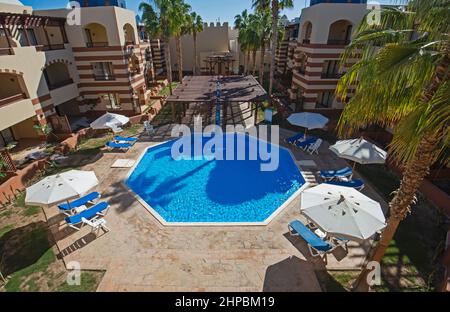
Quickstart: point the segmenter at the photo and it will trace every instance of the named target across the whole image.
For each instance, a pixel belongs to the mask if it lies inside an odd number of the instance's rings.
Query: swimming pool
[[[175,140],[164,143],[146,150],[135,167],[131,171],[125,183],[137,196],[141,203],[145,206],[164,224],[231,224],[250,223],[267,224],[276,213],[283,209],[283,205],[293,197],[305,185],[305,181],[288,150],[277,146],[269,145],[269,151],[279,150],[279,167],[273,171],[261,171],[261,164],[266,162],[258,156],[256,160],[248,160],[253,144],[257,139],[244,134],[233,133],[224,135],[223,155],[227,159],[232,155],[237,158],[237,146],[240,138],[245,144],[246,160],[218,160],[210,157],[198,157],[193,160],[176,160],[172,157],[171,150]],[[203,148],[209,138],[201,137],[201,143]],[[232,143],[233,147],[233,153],[224,155],[230,148]],[[233,143],[226,142],[232,135]],[[192,145],[191,156],[195,155]]]

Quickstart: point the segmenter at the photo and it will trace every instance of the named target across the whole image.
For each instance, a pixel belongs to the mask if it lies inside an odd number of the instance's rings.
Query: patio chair
[[[348,245],[349,240],[345,238],[327,235],[327,234],[322,232],[319,228],[312,220],[307,217],[306,218],[307,222],[305,226],[310,230],[316,234],[319,238],[323,239],[327,238],[327,241],[332,240],[332,241],[337,247],[341,247],[345,249],[348,253]],[[319,232],[324,234],[322,236],[316,231],[321,231]]]
[[[123,137],[119,135],[115,135],[117,136],[114,136],[114,140],[118,143],[126,143],[133,144],[137,142],[138,140],[138,138],[128,137]]]
[[[317,139],[314,143],[310,145],[306,148],[306,152],[307,152],[312,155],[315,154],[313,153],[319,154],[319,149],[323,141],[322,139]]]
[[[294,143],[294,146],[301,149],[305,151],[309,146],[315,143],[318,139],[313,137],[309,138],[304,141],[300,142],[298,141]]]
[[[128,151],[132,146],[132,144],[126,143],[117,143],[113,141],[111,141],[106,143],[106,147],[108,147],[110,149],[119,149],[124,151]]]
[[[72,215],[69,213],[75,209],[87,204],[91,204],[94,205],[94,201],[101,197],[101,194],[97,192],[93,192],[76,200],[71,202],[58,205],[58,208],[65,214],[69,216]]]
[[[353,173],[352,168],[348,167],[347,167],[337,170],[320,171],[320,177],[327,181],[330,180],[343,178],[347,178],[351,177]]]
[[[288,226],[289,234],[293,236],[299,236],[303,238],[307,242],[308,248],[310,252],[313,257],[324,256],[328,253],[332,252],[337,246],[330,242],[322,239],[301,222],[298,220],[293,220]]]
[[[144,121],[143,126],[144,124],[144,128],[148,135],[150,135],[154,133],[155,131],[155,129],[153,125],[148,121]]]
[[[298,141],[306,138],[304,133],[300,132],[295,135],[285,139],[285,143],[289,144],[293,144]]]
[[[365,186],[363,181],[358,179],[354,179],[356,180],[344,181],[331,181],[323,182],[327,184],[340,186],[353,188],[359,191],[363,190],[363,189]]]
[[[83,220],[88,220],[92,222],[100,218],[104,217],[107,213],[109,209],[110,205],[106,202],[102,202],[76,215],[66,217],[65,220],[68,225],[78,231],[86,224],[90,224]]]

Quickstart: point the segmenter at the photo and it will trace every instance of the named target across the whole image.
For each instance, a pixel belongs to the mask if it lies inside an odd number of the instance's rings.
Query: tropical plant
[[[258,18],[259,16],[258,30],[260,41],[259,45],[261,53],[260,57],[259,72],[259,81],[262,86],[264,82],[264,64],[266,49],[267,45],[270,44],[270,39],[272,34],[271,19],[270,10],[266,9],[261,11],[257,12]]]
[[[242,13],[235,16],[235,21],[234,25],[239,31],[238,35],[238,39],[241,51],[247,56],[244,59],[244,74],[248,74],[249,69],[250,65],[250,46],[248,38],[249,23],[250,23],[248,11],[244,10]]]
[[[173,8],[171,16],[171,20],[173,32],[173,35],[175,39],[177,54],[178,72],[178,76],[180,83],[183,78],[183,67],[182,46],[181,37],[189,32],[190,17],[189,12],[191,10],[191,6],[185,3],[184,0],[172,0]]]
[[[188,27],[188,32],[192,34],[193,38],[194,48],[194,54],[193,73],[194,75],[198,75],[198,69],[197,42],[197,34],[203,31],[203,22],[202,17],[195,12],[192,12],[189,17],[188,22],[189,22]]]
[[[450,52],[449,30],[450,10],[448,0],[411,0],[404,9],[389,7],[382,9],[380,25],[371,26],[364,20],[357,31],[353,40],[346,50],[342,58],[342,64],[347,64],[349,60],[359,56],[359,60],[347,71],[338,84],[337,95],[345,100],[352,86],[356,86],[355,94],[348,102],[339,122],[339,131],[341,136],[350,135],[362,127],[373,124],[394,128],[394,136],[389,148],[390,157],[403,166],[403,175],[400,186],[389,205],[389,216],[386,227],[378,243],[369,255],[367,263],[374,261],[381,263],[382,258],[400,223],[410,212],[411,206],[415,201],[415,195],[424,178],[429,174],[431,166],[439,159],[445,164],[449,164],[449,157],[443,152],[449,147],[450,135],[449,127],[450,117],[450,91],[449,74]],[[365,266],[355,284],[355,291],[367,291],[369,287],[367,279],[370,270]]]
[[[279,13],[281,9],[289,8],[293,8],[293,0],[253,0],[253,6],[259,10],[265,10],[271,6],[272,20],[271,52],[270,73],[269,96],[272,96],[274,75],[275,71],[275,56],[279,41]]]
[[[141,21],[144,23],[146,30],[152,37],[160,39],[164,47],[166,68],[169,85],[170,94],[172,94],[172,72],[170,51],[169,42],[170,37],[172,37],[174,33],[174,23],[172,19],[172,15],[175,10],[174,0],[152,0],[152,3],[140,2],[139,9],[142,13]]]

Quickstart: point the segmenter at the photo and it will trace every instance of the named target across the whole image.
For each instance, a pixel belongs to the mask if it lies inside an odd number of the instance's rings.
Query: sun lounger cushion
[[[65,218],[65,221],[69,224],[77,224],[81,222],[82,222],[82,218],[89,219],[102,212],[108,208],[109,204],[106,202],[102,202],[94,206],[89,209],[84,211],[79,214]]]
[[[357,189],[361,189],[364,187],[364,183],[362,180],[357,179],[350,181],[329,181],[324,183],[329,184],[339,186],[349,187]]]
[[[297,220],[294,221],[293,221],[289,224],[290,228],[305,240],[310,246],[319,251],[323,251],[324,252],[328,251],[334,247],[328,243],[322,240],[322,239],[309,229],[301,222]]]
[[[304,138],[304,133],[300,132],[295,135],[286,139],[285,142],[291,144],[292,144],[297,141],[303,138]]]
[[[128,143],[121,143],[111,142],[107,142],[106,145],[107,147],[112,148],[117,148],[128,149],[132,147],[132,145]]]
[[[116,136],[115,135],[114,140],[124,142],[135,142],[139,140],[136,138],[128,137]]]
[[[321,171],[320,170],[320,175],[322,178],[329,179],[341,177],[346,177],[351,175],[352,173],[352,168],[348,167],[345,168],[337,170]]]
[[[89,194],[74,201],[69,203],[70,204],[66,203],[59,205],[58,204],[58,208],[62,210],[70,210],[76,208],[77,208],[100,197],[101,196],[100,193],[96,192],[93,192]]]
[[[296,142],[294,143],[296,147],[300,148],[304,148],[309,146],[313,144],[317,141],[317,138],[310,138],[306,140],[301,142]]]

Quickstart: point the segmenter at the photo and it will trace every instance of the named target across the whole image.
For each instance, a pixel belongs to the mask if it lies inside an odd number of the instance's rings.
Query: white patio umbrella
[[[352,188],[337,186],[326,184],[322,184],[318,186],[304,191],[301,196],[301,212],[306,216],[325,232],[331,235],[358,241],[366,240],[385,227],[385,217],[379,203],[356,190]]]
[[[72,170],[62,173],[47,177],[26,189],[26,193],[25,204],[30,205],[47,206],[79,197],[87,192],[99,183],[94,171],[86,171]]]
[[[328,118],[320,114],[316,113],[302,112],[304,113],[295,113],[290,115],[287,119],[289,123],[293,125],[302,127],[308,129],[306,130],[318,129],[322,128],[329,122]]]
[[[100,117],[90,124],[91,129],[111,129],[115,132],[120,129],[120,127],[128,123],[129,122],[129,118],[119,114],[107,113]]]
[[[386,160],[387,156],[387,152],[375,145],[369,142],[362,138],[356,139],[339,141],[334,145],[330,146],[330,150],[331,150],[338,156],[342,158],[350,160],[356,163],[365,164],[384,164]]]

